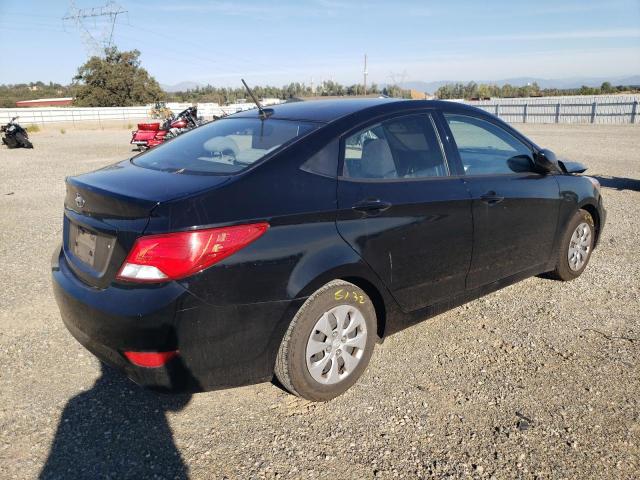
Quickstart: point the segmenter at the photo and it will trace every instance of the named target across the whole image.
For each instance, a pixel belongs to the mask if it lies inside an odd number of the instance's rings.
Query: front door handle
[[[490,191],[480,196],[480,200],[485,203],[489,205],[494,205],[499,203],[503,201],[505,197],[497,195],[495,191]]]
[[[360,201],[356,203],[352,206],[352,209],[365,213],[369,215],[374,215],[381,212],[388,210],[392,205],[391,203],[377,199],[372,200],[366,200]]]

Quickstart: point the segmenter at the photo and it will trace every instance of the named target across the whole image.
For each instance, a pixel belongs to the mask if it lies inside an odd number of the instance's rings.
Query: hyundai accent
[[[598,181],[582,174],[584,166],[560,160],[496,117],[473,107],[450,102],[379,99],[355,99],[296,103],[242,112],[200,127],[143,154],[90,173],[67,178],[62,246],[54,252],[52,270],[54,290],[64,323],[74,337],[101,360],[124,371],[136,383],[163,391],[211,390],[277,379],[289,392],[314,401],[326,401],[346,391],[364,373],[377,341],[414,323],[531,276],[542,274],[566,281],[578,277],[586,268],[606,220]]]

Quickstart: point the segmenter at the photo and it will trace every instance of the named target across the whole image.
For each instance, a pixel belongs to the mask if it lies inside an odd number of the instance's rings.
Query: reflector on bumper
[[[125,357],[133,364],[137,366],[149,368],[158,368],[163,366],[178,355],[178,351],[158,352],[124,352]]]

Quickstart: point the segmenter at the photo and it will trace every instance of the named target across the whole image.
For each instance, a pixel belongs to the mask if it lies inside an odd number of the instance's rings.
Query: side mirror
[[[537,152],[535,159],[535,163],[538,168],[545,173],[562,172],[555,154],[551,150],[547,149],[542,149]]]

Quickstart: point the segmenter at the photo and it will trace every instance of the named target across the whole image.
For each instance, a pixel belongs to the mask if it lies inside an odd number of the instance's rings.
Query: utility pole
[[[74,23],[79,30],[86,48],[89,55],[96,54],[101,55],[105,49],[111,47],[113,43],[113,34],[118,15],[121,15],[128,12],[112,0],[100,7],[82,8],[78,8],[75,4],[75,0],[71,0],[69,10],[62,20],[66,22],[70,21]],[[94,28],[90,29],[87,25],[87,20],[92,20]],[[103,31],[97,32],[98,24],[101,21]]]
[[[364,77],[364,95],[368,94],[367,93],[367,77],[368,73],[367,68],[367,54],[365,54],[364,57],[364,69],[363,73]]]

